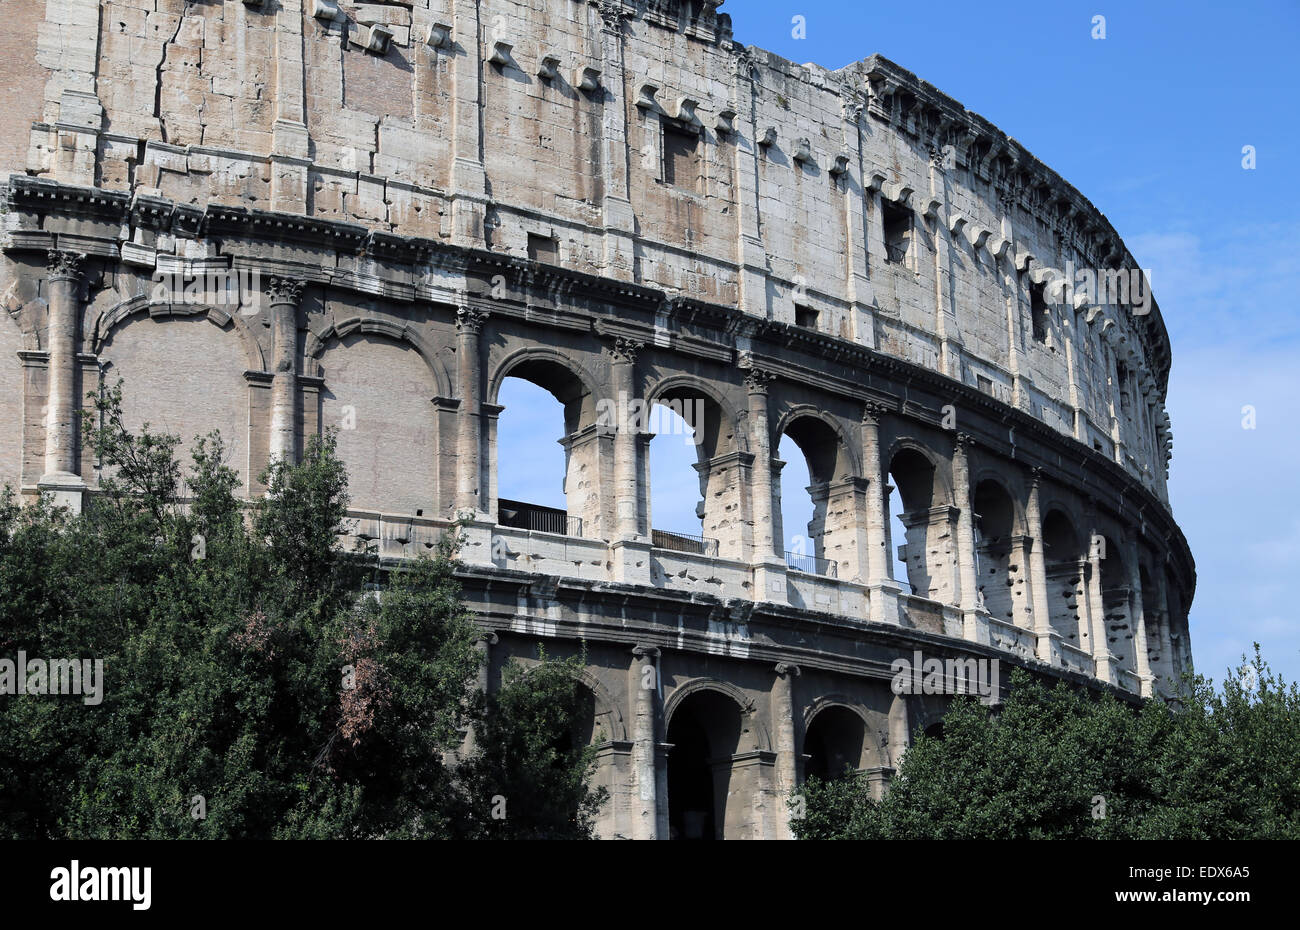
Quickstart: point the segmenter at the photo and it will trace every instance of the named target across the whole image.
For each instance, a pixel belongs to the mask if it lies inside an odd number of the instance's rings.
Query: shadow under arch
[[[665,706],[666,736],[669,747],[667,769],[669,832],[671,838],[694,839],[722,839],[743,836],[748,822],[753,797],[761,790],[757,767],[748,763],[756,750],[770,749],[766,733],[754,719],[754,705],[738,688],[713,679],[697,679],[675,689]]]
[[[804,777],[815,776],[825,781],[842,776],[847,767],[857,771],[882,764],[882,748],[878,735],[872,731],[866,708],[841,694],[829,694],[821,697],[805,708],[803,714],[802,769]]]
[[[1022,526],[1014,499],[1002,480],[983,473],[973,483],[972,499],[977,599],[980,605],[998,620],[1017,624],[1027,628],[1032,625],[1026,581],[1027,572]]]

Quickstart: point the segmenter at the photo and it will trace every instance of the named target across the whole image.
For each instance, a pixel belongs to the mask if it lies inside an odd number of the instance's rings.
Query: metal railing
[[[680,552],[703,555],[709,557],[718,557],[719,545],[718,540],[699,535],[652,529],[651,536],[652,547]]]
[[[785,555],[786,564],[789,569],[809,574],[823,575],[833,578],[837,578],[837,563],[831,560],[820,558],[797,552],[786,550]]]
[[[564,510],[504,499],[498,501],[498,522],[501,526],[569,536],[582,536],[582,517],[571,516]]]

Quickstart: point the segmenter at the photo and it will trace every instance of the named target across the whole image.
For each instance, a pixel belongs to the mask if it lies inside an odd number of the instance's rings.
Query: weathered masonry
[[[600,825],[606,836],[786,837],[785,797],[806,775],[859,767],[884,786],[915,729],[938,719],[943,697],[893,694],[889,664],[898,657],[993,659],[1135,696],[1161,694],[1191,659],[1186,616],[1196,581],[1191,553],[1169,509],[1168,335],[1137,264],[1101,213],[1005,133],[879,56],[831,72],[737,45],[715,0],[415,0],[372,4],[330,0],[14,0],[0,63],[11,97],[0,145],[6,182],[0,319],[0,482],[78,507],[101,473],[78,430],[84,394],[122,377],[128,415],[184,437],[220,429],[252,499],[265,464],[332,426],[352,476],[354,535],[392,565],[423,552],[455,517],[467,519],[462,578],[483,632],[489,689],[508,659],[587,650],[592,739],[601,743],[599,777],[612,791]],[[497,450],[500,387],[508,376],[539,384],[563,405],[565,509],[499,498]],[[639,403],[698,408],[700,526],[658,526],[648,490],[649,436],[637,418],[601,414]],[[811,552],[784,552],[777,448],[784,435],[798,444],[812,475]],[[1077,287],[1074,269],[1091,270],[1103,286]]]

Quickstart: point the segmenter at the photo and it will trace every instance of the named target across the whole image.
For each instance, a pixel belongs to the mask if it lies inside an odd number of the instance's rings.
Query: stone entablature
[[[1165,501],[1170,428],[1164,405],[1170,354],[1158,307],[1143,315],[1104,300],[1055,303],[1035,325],[1034,292],[1071,271],[1140,268],[1098,210],[1014,140],[913,75],[877,55],[834,72],[735,44],[721,3],[561,1],[540,8],[513,0],[382,3],[184,4],[150,13],[116,2],[102,18],[94,0],[70,0],[47,6],[47,21],[33,38],[38,65],[49,69],[43,114],[33,129],[27,162],[6,167],[77,185],[127,192],[143,212],[157,196],[186,205],[243,207],[353,223],[365,229],[526,257],[533,241],[566,268],[735,307],[759,319],[804,325],[934,369],[1016,407],[1120,463]],[[174,246],[166,234],[126,249],[143,263]]]
[[[1186,543],[1161,500],[1114,462],[987,393],[852,341],[641,286],[432,240],[403,239],[350,224],[217,206],[196,209],[16,176],[10,182],[10,315],[24,334],[27,384],[5,409],[22,440],[21,469],[0,478],[24,489],[68,496],[97,483],[98,470],[72,428],[47,431],[45,397],[59,424],[74,424],[84,390],[125,373],[130,413],[191,437],[217,425],[228,435],[249,497],[261,492],[256,477],[273,456],[292,458],[321,426],[339,426],[359,508],[374,510],[379,528],[468,518],[467,562],[553,575],[696,592],[728,600],[781,604],[945,634],[1148,694],[1183,666],[1193,569]],[[557,537],[499,525],[496,481],[497,390],[508,375],[529,378],[565,402],[569,526]],[[704,413],[700,463],[704,535],[715,548],[675,552],[653,537],[645,434],[598,422],[600,397],[666,403],[689,395]],[[235,307],[158,298],[155,274],[125,256],[142,231],[176,237],[176,253],[195,255],[181,274],[244,268],[261,289]],[[806,559],[783,556],[775,448],[784,434],[793,437],[810,462],[814,516]],[[219,408],[205,413],[188,393],[174,399],[185,411],[168,420],[164,398],[149,393],[157,379],[170,379]],[[901,492],[906,539],[892,540],[884,494],[890,480]],[[894,579],[886,553],[903,551],[909,577]],[[186,332],[194,355],[177,357],[165,341]],[[394,383],[393,352],[412,356]],[[173,322],[198,319],[211,328],[178,330]]]

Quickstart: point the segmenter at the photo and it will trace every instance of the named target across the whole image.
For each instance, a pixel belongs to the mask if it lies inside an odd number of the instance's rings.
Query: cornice
[[[670,294],[657,288],[607,278],[479,249],[468,249],[437,241],[373,231],[357,224],[213,204],[201,210],[154,197],[144,198],[16,175],[9,183],[10,203],[37,214],[60,213],[118,219],[113,235],[130,235],[124,224],[137,208],[146,223],[182,221],[202,234],[234,239],[289,241],[306,249],[381,256],[417,268],[430,262],[490,281],[493,274],[504,274],[525,293],[488,300],[484,295],[468,295],[466,303],[547,324],[547,318],[524,314],[541,291],[573,306],[555,308],[572,316],[583,306],[594,334],[662,346],[659,327],[689,325],[700,333],[670,332],[669,348],[686,354],[723,361],[738,359],[737,340],[744,337],[752,366],[861,402],[879,400],[882,379],[925,388],[1016,432],[1014,447],[1005,436],[967,426],[980,445],[1027,465],[1041,465],[1062,480],[1087,488],[1095,474],[1122,499],[1141,509],[1154,536],[1171,541],[1182,553],[1193,577],[1191,550],[1168,508],[1124,467],[1030,415],[932,369],[832,335],[747,315],[736,308]],[[938,413],[908,400],[899,414],[938,424]],[[320,280],[320,264],[311,276],[282,262],[267,261],[267,272]],[[48,241],[15,235],[7,251],[48,250]],[[327,286],[370,296],[353,276],[327,277]],[[119,240],[106,234],[83,238],[110,255]],[[412,292],[387,295],[397,302],[415,302]],[[851,369],[840,374],[826,371],[826,362]],[[1049,453],[1034,460],[1033,443]],[[799,354],[815,364],[799,366]]]

